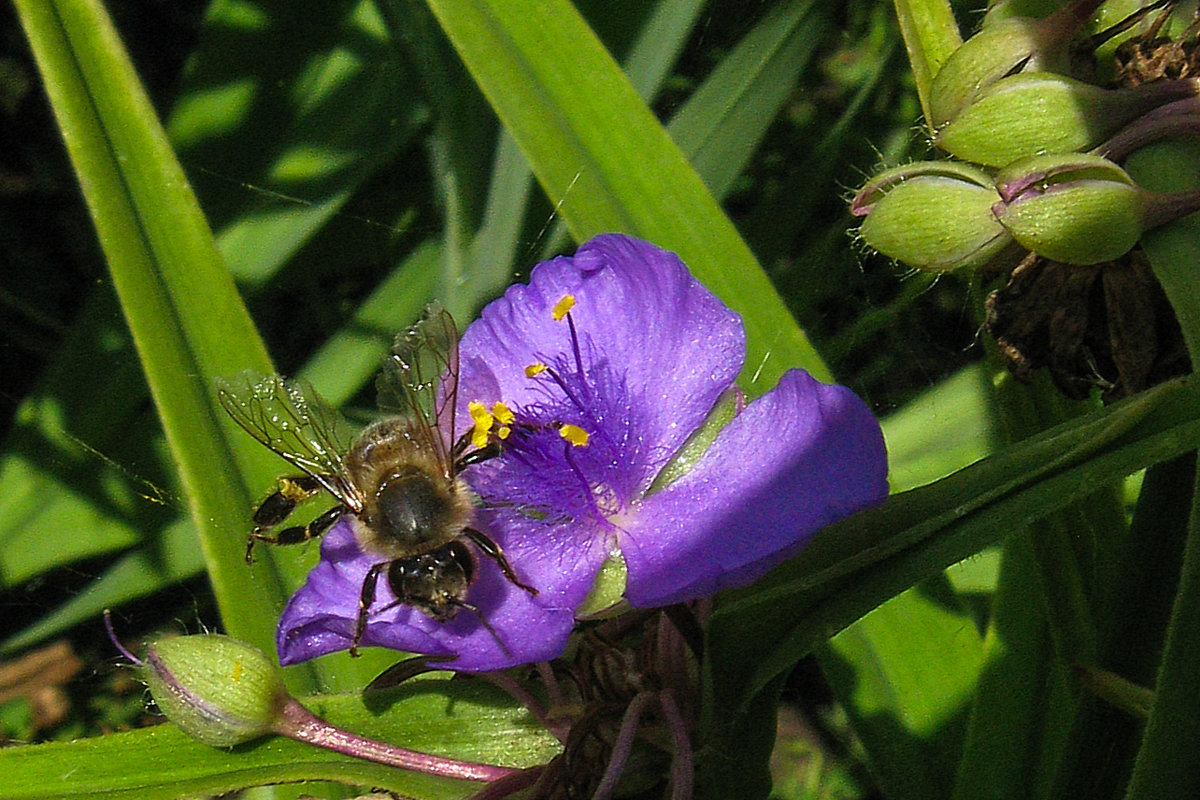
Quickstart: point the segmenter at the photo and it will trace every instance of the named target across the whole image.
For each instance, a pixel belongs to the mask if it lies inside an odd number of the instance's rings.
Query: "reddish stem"
[[[288,697],[275,724],[275,733],[339,753],[399,768],[442,777],[491,782],[520,773],[518,769],[470,762],[422,753],[371,740],[335,727],[318,717],[294,699]]]

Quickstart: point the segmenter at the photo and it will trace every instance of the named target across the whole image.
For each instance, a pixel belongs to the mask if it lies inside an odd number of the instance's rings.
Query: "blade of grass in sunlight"
[[[479,788],[479,784],[431,777],[345,756],[280,737],[268,738],[229,750],[202,745],[171,726],[165,725],[72,742],[0,749],[0,768],[5,776],[4,796],[8,800],[170,800],[183,796],[215,795],[252,785],[321,779],[377,787],[405,796],[436,800],[456,800]],[[373,694],[324,695],[304,703],[336,726],[384,741],[400,742],[417,751],[452,755],[461,759],[515,766],[529,766],[546,761],[557,750],[557,742],[522,709],[513,708],[501,691],[481,682],[449,682],[438,679],[417,679],[396,690]]]
[[[1131,472],[1194,448],[1200,441],[1200,383],[1186,379],[1166,384],[1104,410],[1073,421],[992,456],[931,485],[893,496],[883,507],[853,516],[820,532],[799,556],[769,575],[755,591],[732,595],[712,621],[721,635],[712,638],[729,657],[739,659],[750,641],[776,643],[757,660],[758,669],[750,685],[730,682],[723,702],[737,704],[773,679],[818,642],[899,591],[996,541],[1016,525],[1041,517]]]
[[[508,130],[514,135],[546,192],[578,241],[604,231],[620,231],[645,238],[680,254],[699,279],[744,316],[750,348],[743,377],[751,380],[753,394],[774,384],[784,369],[799,365],[826,379],[827,371],[732,224],[579,15],[565,0],[428,0],[435,14]]]
[[[106,289],[95,292],[84,305],[55,360],[19,408],[0,463],[0,572],[5,588],[11,588],[53,567],[138,545],[144,529],[165,524],[172,514],[184,511],[169,482],[170,468],[162,464],[147,441],[159,424],[144,408],[144,390],[124,393],[106,391],[111,384],[145,386],[115,298]],[[120,466],[127,462],[139,464],[136,476]],[[130,425],[147,436],[129,437]]]
[[[163,425],[193,518],[197,522],[210,577],[229,632],[270,650],[274,634],[274,615],[263,610],[278,608],[285,597],[282,580],[263,558],[250,579],[242,554],[246,510],[254,504],[245,476],[270,474],[270,454],[242,443],[216,402],[212,379],[250,367],[270,371],[268,357],[212,242],[210,231],[105,11],[97,2],[38,2],[18,0],[17,9],[36,58],[109,265],[110,272]],[[316,679],[311,669],[292,673],[301,684]]]
[[[323,3],[319,13],[302,14],[275,0],[236,2],[212,2],[183,77],[179,98],[166,119],[166,130],[202,201],[227,266],[248,293],[257,293],[286,262],[295,270],[295,257],[317,233],[325,230],[367,180],[390,164],[428,123],[429,110],[420,97],[417,80],[403,47],[396,46],[373,3],[340,2]],[[353,218],[345,237],[344,258],[358,259],[367,233],[380,226]]]

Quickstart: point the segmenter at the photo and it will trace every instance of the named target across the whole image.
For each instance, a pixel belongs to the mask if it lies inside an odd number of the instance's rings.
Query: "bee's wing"
[[[439,303],[433,302],[426,306],[424,315],[418,323],[396,337],[392,350],[377,381],[380,408],[426,423],[416,427],[423,438],[421,443],[437,454],[449,477],[452,469],[450,451],[456,442],[455,421],[458,381],[458,333],[453,318]]]
[[[219,402],[239,426],[257,440],[296,467],[317,479],[334,497],[352,508],[361,508],[362,499],[352,481],[347,479],[342,458],[348,439],[339,416],[307,383],[247,371],[234,378],[216,380]]]

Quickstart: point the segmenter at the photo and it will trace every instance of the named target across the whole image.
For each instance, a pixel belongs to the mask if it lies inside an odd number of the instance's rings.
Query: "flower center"
[[[553,355],[542,356],[524,369],[525,376],[537,386],[536,399],[519,407],[496,401],[490,406],[477,400],[468,405],[472,421],[471,442],[477,449],[499,444],[501,457],[482,463],[472,471],[471,483],[486,504],[501,501],[508,507],[517,506],[528,515],[554,522],[591,519],[608,527],[638,494],[638,482],[629,467],[629,448],[640,440],[634,435],[629,398],[622,376],[615,374],[592,341],[582,341],[571,312],[577,301],[567,294],[551,310],[555,321],[566,322],[568,346]]]

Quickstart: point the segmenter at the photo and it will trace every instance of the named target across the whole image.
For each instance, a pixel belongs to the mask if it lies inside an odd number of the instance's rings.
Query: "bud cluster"
[[[1164,196],[1139,188],[1119,164],[1132,150],[1160,137],[1200,132],[1200,83],[1190,77],[1108,89],[1070,73],[1072,45],[1103,3],[1099,0],[1072,0],[1047,18],[985,18],[984,27],[952,53],[933,79],[927,101],[933,143],[951,157],[946,160],[913,163],[881,172],[868,181],[851,200],[851,212],[863,218],[858,234],[868,247],[916,268],[938,271],[1012,266],[1028,252],[1070,265],[1089,265],[1117,259],[1135,247],[1143,232],[1200,208],[1200,192]]]

